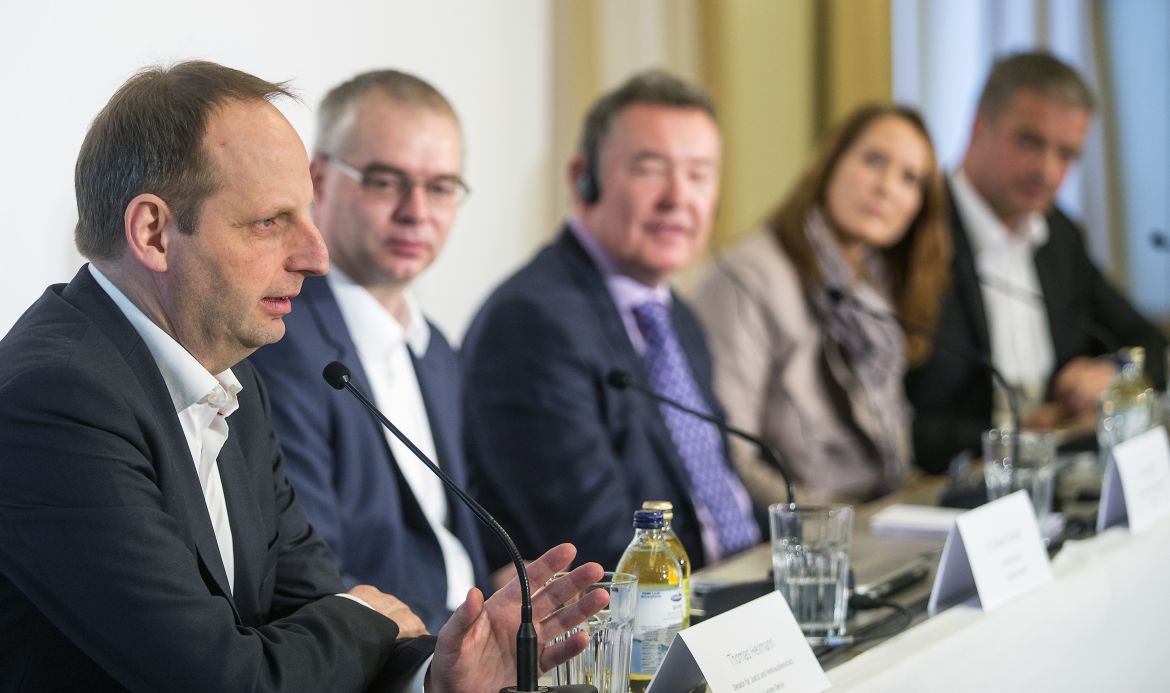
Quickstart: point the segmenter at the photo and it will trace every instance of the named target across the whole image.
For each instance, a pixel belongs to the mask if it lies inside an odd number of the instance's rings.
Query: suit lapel
[[[642,383],[648,383],[648,376],[643,359],[634,348],[620,313],[605,284],[603,276],[587,253],[566,226],[555,246],[564,259],[573,280],[586,295],[605,338],[610,346],[609,352],[617,357],[611,367],[624,369]],[[642,401],[631,403],[645,414],[644,418],[652,434],[651,439],[661,459],[669,461],[666,467],[679,488],[687,489],[691,486],[684,465],[657,404],[640,397]],[[693,358],[685,343],[684,350],[690,362]],[[626,397],[639,397],[628,392]]]
[[[89,316],[120,351],[137,380],[147,401],[154,420],[152,429],[161,432],[157,439],[159,450],[154,460],[159,478],[159,485],[167,505],[175,514],[181,529],[194,546],[205,576],[209,576],[212,584],[208,587],[226,597],[239,618],[229,585],[191,453],[163,377],[147,346],[114,302],[94,280],[87,267],[83,267],[63,296]]]
[[[566,226],[562,231],[555,247],[562,258],[573,281],[585,295],[612,353],[617,356],[618,361],[612,367],[625,369],[645,382],[646,376],[642,360],[633,347],[620,313],[604,282],[604,278],[587,253]]]
[[[329,288],[326,278],[321,277],[308,277],[302,287],[302,296],[307,296],[309,309],[324,341],[336,349],[335,358],[349,367],[353,384],[368,396],[372,398],[372,388],[335,296]],[[384,451],[394,477],[400,503],[406,522],[413,527],[425,527],[429,530],[429,525],[417,501],[411,492],[390,448],[381,424],[373,415],[369,414],[370,435],[376,436]]]
[[[458,402],[448,400],[447,393],[454,392],[458,384],[445,386],[443,381],[453,378],[455,374],[444,372],[444,366],[435,359],[416,355],[411,350],[410,354],[435,446],[436,463],[444,465],[444,470],[461,488],[465,483],[463,471],[459,465],[448,465],[443,462],[453,459],[457,443],[451,434],[449,423],[457,414]],[[449,498],[448,504],[451,509],[462,506],[460,501],[453,501]]]
[[[239,613],[247,615],[259,613],[259,590],[265,566],[256,560],[267,556],[267,542],[263,529],[265,525],[257,494],[245,491],[250,486],[245,457],[239,443],[239,436],[232,433],[232,425],[242,425],[241,418],[233,414],[227,421],[229,428],[229,435],[218,457],[218,466],[223,486],[232,534],[235,565],[234,592],[235,602]]]
[[[990,355],[989,330],[974,256],[969,237],[957,207],[952,203],[950,213],[954,260],[953,262],[954,272],[953,284],[957,299],[963,307],[976,342],[978,353]],[[949,196],[954,199],[953,193]]]

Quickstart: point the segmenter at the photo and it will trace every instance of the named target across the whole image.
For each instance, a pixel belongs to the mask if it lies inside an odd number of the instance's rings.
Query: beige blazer
[[[804,502],[861,501],[895,489],[904,479],[883,479],[880,460],[873,441],[880,435],[868,398],[837,345],[828,341],[804,294],[796,269],[770,230],[756,232],[716,261],[696,291],[692,304],[704,326],[714,362],[714,385],[731,424],[759,434],[785,459]],[[747,442],[732,439],[732,458],[755,502],[770,503],[785,500],[782,478]],[[901,393],[905,425],[895,443],[903,459],[902,469],[909,467],[909,410]],[[883,311],[890,309],[875,291],[860,291],[857,297]]]

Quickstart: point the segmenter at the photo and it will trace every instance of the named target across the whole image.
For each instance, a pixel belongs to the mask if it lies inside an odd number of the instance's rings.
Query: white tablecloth
[[[1067,543],[1052,563],[1056,580],[989,613],[967,606],[952,608],[827,672],[834,692],[849,691],[905,693],[921,692],[1097,691],[1170,692],[1170,519],[1165,519],[1139,535],[1115,529],[1085,541]]]

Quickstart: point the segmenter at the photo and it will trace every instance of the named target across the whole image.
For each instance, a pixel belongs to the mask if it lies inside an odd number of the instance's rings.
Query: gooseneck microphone
[[[1010,385],[988,355],[975,349],[964,343],[941,334],[935,329],[905,319],[893,312],[877,310],[865,304],[852,295],[847,293],[836,287],[829,287],[825,290],[831,302],[835,304],[847,303],[871,316],[883,321],[895,323],[905,330],[929,339],[936,345],[945,345],[947,351],[959,355],[983,366],[990,372],[993,379],[1006,393],[1014,431],[1018,434],[1021,430],[1021,412],[1016,389]],[[1012,458],[1018,460],[1019,435],[1014,438]]]
[[[1053,318],[1047,312],[1047,304],[1041,292],[1025,288],[995,276],[984,276],[976,272],[975,279],[981,286],[1018,302],[1024,303],[1041,311],[1050,322]],[[1086,315],[1082,315],[1075,323],[1059,321],[1060,325],[1071,327],[1096,341],[1108,351],[1115,353],[1122,347],[1117,340],[1105,326]]]
[[[606,380],[608,385],[618,390],[633,390],[656,401],[667,405],[712,424],[724,432],[748,441],[757,447],[759,451],[780,473],[785,483],[788,505],[791,510],[796,509],[794,486],[787,468],[777,453],[760,437],[732,426],[711,415],[689,407],[679,402],[661,395],[647,386],[641,384],[628,372],[618,369],[609,371]]]
[[[498,522],[432,461],[379,410],[351,381],[351,373],[345,365],[334,360],[324,368],[322,375],[328,384],[338,390],[348,390],[387,429],[438,477],[472,512],[482,523],[489,527],[504,545],[517,571],[521,592],[521,621],[517,636],[517,686],[501,689],[501,693],[597,693],[596,688],[588,685],[579,685],[548,687],[538,686],[537,663],[537,635],[532,620],[532,610],[529,578],[522,558],[512,539]]]

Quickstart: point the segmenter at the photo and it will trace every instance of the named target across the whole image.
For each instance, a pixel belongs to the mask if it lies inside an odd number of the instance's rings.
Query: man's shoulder
[[[1059,206],[1054,206],[1045,216],[1045,220],[1048,226],[1050,237],[1062,241],[1074,241],[1078,244],[1083,243],[1083,228],[1080,222],[1075,220]]]
[[[0,379],[39,368],[56,367],[107,369],[101,362],[116,355],[116,351],[94,318],[69,302],[63,296],[66,285],[55,285],[48,288],[17,321],[0,342]]]
[[[514,294],[533,294],[533,298],[541,298],[548,294],[579,290],[578,276],[583,268],[566,239],[559,238],[541,247],[529,261],[501,283],[493,295],[510,296]]]
[[[428,316],[424,314],[424,318],[427,324],[429,333],[426,354],[428,358],[432,356],[446,360],[448,358],[455,359],[455,354],[454,349],[446,335],[440,327]]]
[[[517,313],[530,316],[535,320],[542,318],[556,322],[582,319],[581,307],[598,286],[605,289],[600,274],[592,267],[581,249],[573,246],[575,242],[563,235],[539,249],[534,257],[495,288],[478,311],[475,323]]]

